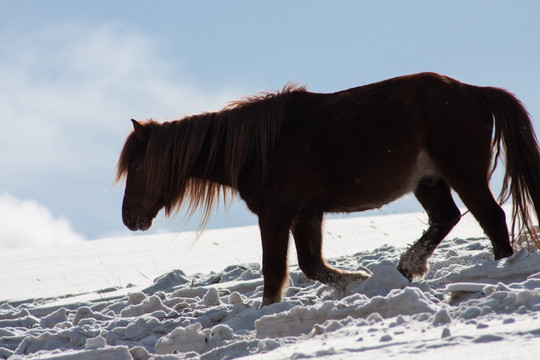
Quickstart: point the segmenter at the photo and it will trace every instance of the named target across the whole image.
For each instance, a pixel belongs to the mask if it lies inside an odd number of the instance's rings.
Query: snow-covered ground
[[[397,359],[537,359],[540,346],[540,253],[522,250],[509,258],[495,263],[490,253],[491,245],[468,214],[439,247],[429,262],[431,269],[424,280],[410,283],[395,269],[400,253],[421,234],[427,220],[422,213],[332,220],[325,225],[325,254],[331,264],[346,270],[368,269],[373,275],[362,283],[352,283],[346,291],[335,291],[316,282],[308,281],[296,266],[296,254],[290,251],[290,283],[283,302],[259,309],[263,283],[259,264],[261,253],[257,227],[205,231],[198,240],[194,234],[170,234],[99,240],[66,245],[28,249],[8,249],[0,253],[0,359],[181,359],[185,358],[226,359],[245,357],[252,359],[354,359]]]

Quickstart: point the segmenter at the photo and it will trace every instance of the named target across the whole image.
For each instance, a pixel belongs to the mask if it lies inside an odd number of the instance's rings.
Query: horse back
[[[489,144],[485,147],[488,151],[491,132],[489,112],[479,106],[473,87],[437,74],[424,73],[396,78],[377,83],[328,94],[298,92],[291,94],[281,135],[274,151],[263,190],[271,201],[310,203],[327,211],[357,211],[379,207],[398,198],[414,189],[420,179],[425,176],[437,176],[438,169],[436,160],[451,161],[448,157],[468,139],[477,141],[479,131]],[[477,123],[470,124],[471,119],[483,118],[485,123]]]

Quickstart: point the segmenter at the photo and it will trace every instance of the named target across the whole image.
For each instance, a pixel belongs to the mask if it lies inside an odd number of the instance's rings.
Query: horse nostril
[[[122,214],[122,219],[124,224],[129,230],[133,231],[137,231],[141,229],[141,227],[142,221],[140,217],[139,218],[138,216],[136,220],[131,220],[128,215],[128,211],[123,211]]]

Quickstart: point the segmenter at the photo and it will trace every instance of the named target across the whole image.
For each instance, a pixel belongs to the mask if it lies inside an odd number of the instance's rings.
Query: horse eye
[[[133,170],[138,170],[143,166],[139,163],[133,163],[132,166],[131,166]]]

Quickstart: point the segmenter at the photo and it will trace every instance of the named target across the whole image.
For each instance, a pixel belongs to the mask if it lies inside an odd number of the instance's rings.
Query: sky
[[[131,130],[130,119],[174,120],[187,115],[220,109],[235,99],[262,91],[274,91],[290,81],[299,82],[314,92],[332,92],[401,75],[424,71],[435,71],[471,84],[503,87],[516,94],[529,110],[538,132],[540,116],[540,23],[537,18],[540,8],[539,1],[334,1],[152,1],[14,1],[0,0],[0,200],[0,247],[32,246],[128,235],[120,216],[123,185],[113,185],[115,166],[124,141]],[[208,228],[214,228],[256,224],[256,218],[237,200],[226,214],[221,208],[210,221]],[[180,217],[168,220],[161,217],[154,223],[153,232],[192,230],[198,226],[197,216],[185,226]],[[421,210],[413,197],[377,211],[381,214]]]

